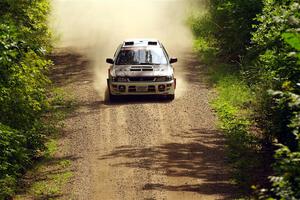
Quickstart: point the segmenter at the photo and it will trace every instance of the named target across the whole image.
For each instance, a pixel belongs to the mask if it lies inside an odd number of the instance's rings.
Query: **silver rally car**
[[[173,100],[175,97],[176,80],[174,77],[174,70],[171,64],[177,62],[177,58],[169,58],[169,57],[163,45],[158,40],[152,39],[134,39],[130,40],[126,40],[120,45],[115,53],[114,58],[107,58],[105,61],[111,65],[108,71],[108,77],[107,81],[110,98],[112,100],[116,98],[116,96],[127,95],[160,95],[165,96],[168,100]]]

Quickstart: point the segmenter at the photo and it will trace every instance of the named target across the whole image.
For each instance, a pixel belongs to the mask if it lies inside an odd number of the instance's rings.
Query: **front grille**
[[[155,92],[156,91],[155,86],[148,86],[148,91],[151,92]]]
[[[141,71],[141,69],[130,69],[130,71]]]
[[[136,92],[136,86],[129,86],[128,88],[128,92]]]
[[[128,92],[132,93],[137,92],[139,92],[137,90],[137,86],[129,86],[128,88]],[[150,85],[148,86],[146,91],[142,91],[145,92],[156,92],[156,90],[155,86]]]
[[[129,81],[134,82],[154,82],[156,78],[154,77],[129,77],[129,79],[128,77]]]

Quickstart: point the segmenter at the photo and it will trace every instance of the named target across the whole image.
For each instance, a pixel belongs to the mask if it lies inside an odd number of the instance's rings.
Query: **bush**
[[[211,0],[209,3],[208,13],[203,14],[199,13],[195,13],[190,17],[188,21],[192,31],[196,39],[195,47],[203,60],[213,61],[212,56],[217,56],[218,59],[222,59],[222,62],[241,63],[247,51],[247,47],[251,44],[251,32],[255,30],[253,24],[259,23],[255,19],[256,15],[260,13],[263,5],[261,0],[251,0],[247,1],[241,0]]]
[[[279,130],[276,130],[276,136],[279,140],[278,149],[275,153],[276,161],[273,166],[275,174],[270,177],[272,188],[265,190],[264,189],[259,197],[261,199],[300,199],[300,193],[300,142],[299,138],[300,134],[300,94],[299,84],[300,76],[300,35],[296,30],[295,24],[300,24],[299,13],[300,4],[290,1],[283,5],[279,4],[266,4],[273,7],[270,10],[274,12],[279,10],[285,14],[280,21],[281,23],[275,23],[276,27],[280,29],[283,33],[276,35],[276,39],[280,45],[274,45],[276,50],[281,54],[274,60],[281,62],[283,66],[273,65],[270,66],[275,75],[280,78],[276,80],[280,86],[278,91],[271,91],[274,101],[274,113],[276,114],[272,122],[277,122]],[[293,18],[293,23],[282,24],[284,20],[287,22]],[[284,67],[286,71],[282,74],[280,67]]]
[[[273,92],[273,94],[277,100],[277,106],[283,103],[288,105],[290,110],[292,114],[290,122],[288,126],[292,131],[295,137],[294,140],[296,142],[296,146],[293,150],[288,146],[278,143],[278,149],[275,154],[276,161],[273,166],[275,174],[269,178],[273,186],[269,189],[265,189],[261,190],[260,199],[265,199],[267,198],[271,200],[274,199],[288,199],[295,200],[300,198],[300,143],[299,139],[300,133],[300,95],[295,94],[290,92]]]
[[[44,138],[42,116],[45,111],[49,106],[47,98],[47,88],[50,82],[45,74],[51,62],[45,58],[45,54],[51,50],[51,35],[48,28],[47,21],[49,10],[49,4],[48,0],[1,0],[0,5],[0,108],[0,199],[4,199],[12,195],[14,191],[17,178],[23,173],[26,168],[30,165],[31,161],[43,147]]]
[[[219,56],[226,62],[240,62],[245,55],[247,46],[251,43],[251,32],[254,30],[252,25],[257,23],[255,19],[254,19],[258,13],[260,13],[262,6],[261,0],[250,0],[246,1],[242,0],[211,0],[210,8],[211,20],[215,25],[215,30],[213,33],[214,38],[218,41],[218,46],[220,49]]]
[[[263,199],[299,199],[299,182],[300,178],[299,167],[299,138],[300,116],[299,112],[300,76],[300,35],[299,31],[300,23],[300,8],[299,1],[293,0],[252,0],[248,1],[238,0],[210,0],[209,12],[205,16],[195,17],[190,25],[195,37],[195,49],[206,59],[212,60],[209,56],[216,56],[215,61],[230,64],[227,70],[232,70],[232,74],[242,74],[242,79],[238,82],[231,76],[221,77],[222,82],[217,83],[218,97],[214,104],[222,122],[225,132],[233,137],[228,140],[241,145],[230,149],[244,148],[256,149],[256,145],[251,146],[252,134],[248,128],[257,122],[264,138],[259,145],[265,145],[270,151],[269,144],[276,144],[276,148],[274,168],[274,175],[271,179],[272,187],[269,192],[259,197]],[[247,98],[252,99],[249,107],[251,115],[243,112],[243,105],[237,102],[247,102]],[[242,99],[243,91],[252,91]],[[242,163],[238,168],[242,168],[248,163]],[[237,89],[232,85],[237,84]]]
[[[45,86],[50,82],[44,74],[49,62],[32,50],[28,44],[17,36],[17,28],[12,25],[11,26],[0,24],[0,41],[1,39],[0,48],[0,71],[2,76],[0,82],[0,109],[2,114],[0,117],[1,122],[17,129],[30,129],[34,120],[39,118],[36,117],[46,105],[46,93]]]
[[[191,15],[188,20],[188,23],[195,37],[194,48],[194,50],[198,55],[204,63],[209,64],[213,62],[219,50],[216,39],[214,38],[213,34],[216,30],[216,26],[212,21],[211,16],[207,13],[204,14],[195,12]]]
[[[16,183],[16,178],[19,174],[25,168],[29,161],[28,152],[26,148],[26,137],[16,130],[14,130],[0,123],[0,164],[1,162],[0,169],[0,199],[3,199],[3,197],[13,194],[13,189]]]
[[[253,123],[250,118],[251,112],[250,106],[254,98],[251,90],[243,80],[240,75],[232,70],[228,70],[228,65],[219,66],[212,72],[211,76],[215,84],[215,86],[218,96],[212,102],[212,106],[217,112],[220,123],[220,127],[223,131],[227,139],[227,154],[228,160],[231,166],[235,181],[239,184],[240,188],[242,188],[246,191],[248,191],[250,186],[257,177],[248,175],[258,170],[254,169],[260,164],[260,158],[257,157],[257,153],[259,144],[259,140],[251,134],[251,127]],[[251,162],[251,165],[247,164]]]
[[[263,97],[257,102],[261,117],[261,125],[264,129],[267,137],[271,136],[277,138],[282,143],[294,148],[296,144],[294,135],[292,133],[292,129],[288,127],[292,115],[291,111],[286,103],[282,103],[280,106],[276,106],[272,96],[267,94],[269,90],[289,91],[299,93],[300,89],[296,86],[300,78],[300,69],[296,54],[294,48],[286,42],[284,38],[287,38],[296,31],[297,23],[300,24],[299,17],[299,4],[292,1],[265,1],[263,12],[257,18],[260,23],[257,27],[257,31],[253,33],[253,45],[249,50],[257,52],[258,56],[254,59],[251,72],[255,78],[257,87],[259,87],[260,95]],[[268,123],[268,127],[264,125]],[[289,41],[295,40],[294,38]]]

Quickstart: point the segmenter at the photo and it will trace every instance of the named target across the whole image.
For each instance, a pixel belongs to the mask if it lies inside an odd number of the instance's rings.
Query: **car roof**
[[[127,39],[123,41],[122,46],[123,47],[140,47],[155,46],[160,47],[160,43],[159,40],[155,39]]]

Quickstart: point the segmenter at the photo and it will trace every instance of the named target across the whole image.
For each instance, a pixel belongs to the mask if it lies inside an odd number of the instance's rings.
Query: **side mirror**
[[[173,58],[170,58],[169,62],[171,63],[169,64],[175,63],[179,60],[175,57],[171,57]]]
[[[110,64],[114,64],[114,60],[111,58],[107,58],[106,61],[106,63]]]

